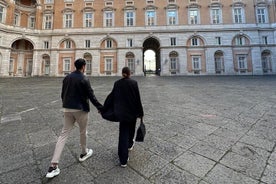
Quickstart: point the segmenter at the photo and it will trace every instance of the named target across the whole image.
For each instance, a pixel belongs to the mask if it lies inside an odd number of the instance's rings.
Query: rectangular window
[[[65,58],[63,61],[63,70],[66,75],[68,72],[70,72],[71,66],[71,62],[70,58]]]
[[[44,28],[47,29],[52,29],[52,15],[45,15],[44,22],[45,20],[45,24]]]
[[[106,48],[112,48],[112,40],[106,40]]]
[[[191,45],[194,46],[199,46],[199,43],[198,38],[192,38],[191,41]]]
[[[135,67],[134,58],[127,58],[127,66],[129,67],[130,71],[134,71],[135,69]]]
[[[218,8],[213,8],[211,11],[211,16],[213,25],[214,24],[218,24],[222,23],[221,20],[221,10]]]
[[[113,25],[113,12],[105,12],[105,27],[112,27]]]
[[[85,27],[93,27],[93,14],[91,13],[85,13],[84,16],[85,16],[84,20],[85,24]]]
[[[4,7],[0,6],[0,23],[3,23],[4,21]]]
[[[17,12],[14,16],[14,24],[15,26],[19,26],[20,24],[19,19],[20,21],[20,16]]]
[[[172,46],[176,46],[176,39],[177,38],[173,37],[171,39],[170,37],[171,45]]]
[[[128,40],[127,38],[127,47],[133,47],[133,39],[129,38]]]
[[[192,24],[199,24],[199,19],[198,21],[199,17],[198,14],[198,10],[189,10],[189,23]]]
[[[171,57],[170,60],[170,70],[177,70],[177,58],[175,57]]]
[[[85,40],[85,48],[90,48],[91,46],[91,41],[89,40]]]
[[[30,16],[29,19],[29,28],[35,28],[35,17],[34,16]]]
[[[105,71],[112,72],[112,67],[113,69],[112,62],[112,58],[105,58]]]
[[[43,45],[44,49],[49,49],[49,41],[44,41],[44,47]]]
[[[236,40],[236,45],[244,45],[245,43],[244,37],[237,37]]]
[[[67,40],[66,42],[65,40],[65,48],[67,49],[71,48],[71,41]]]
[[[201,65],[200,56],[192,56],[192,62],[193,70],[201,70]]]
[[[65,22],[64,27],[67,28],[72,28],[73,22],[73,15],[70,13],[68,13],[64,15],[65,17]]]
[[[45,5],[46,4],[50,4],[53,3],[54,0],[44,0]]]
[[[262,43],[266,45],[268,44],[268,37],[266,36],[262,36]]]
[[[9,74],[11,75],[14,71],[14,62],[12,58],[9,63]]]
[[[155,11],[147,11],[146,14],[146,19],[147,17],[146,21],[146,25],[151,26],[155,25]]]
[[[234,23],[243,23],[243,19],[242,8],[234,8],[233,13],[234,11]]]
[[[167,12],[168,16],[167,14],[168,20],[168,25],[176,25],[177,23],[177,14],[176,10],[170,10]]]
[[[239,55],[238,58],[238,67],[240,70],[244,70],[247,69],[246,58],[247,57],[243,55]]]
[[[257,8],[257,23],[266,23],[266,12],[265,8]]]
[[[126,26],[134,26],[134,12],[127,12],[125,13],[126,19]]]
[[[216,43],[216,45],[221,45],[221,37],[215,37]]]
[[[86,72],[87,74],[91,74],[92,68],[92,62],[89,58],[89,61],[87,58],[86,63]]]
[[[223,58],[221,57],[215,57],[215,67],[216,73],[222,73],[220,72],[224,71],[224,69]]]

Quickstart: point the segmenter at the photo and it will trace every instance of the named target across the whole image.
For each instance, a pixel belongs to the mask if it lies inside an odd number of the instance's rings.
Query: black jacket
[[[102,106],[95,97],[93,89],[92,89],[88,78],[81,72],[76,70],[64,78],[63,83],[61,95],[62,100],[64,109],[65,108],[82,110],[88,112],[90,111],[89,103],[89,99],[93,105],[99,110],[103,107]]]
[[[128,122],[136,120],[137,117],[142,117],[144,114],[140,96],[138,85],[136,81],[132,79],[128,78],[122,78],[114,83],[114,86],[112,91],[110,95],[112,95],[113,103],[113,107],[115,116],[120,122],[124,121]]]

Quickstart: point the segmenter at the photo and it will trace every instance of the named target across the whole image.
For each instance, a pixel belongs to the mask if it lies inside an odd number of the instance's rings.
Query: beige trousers
[[[77,122],[79,126],[80,136],[80,143],[81,149],[83,154],[85,154],[87,150],[86,149],[86,140],[87,128],[88,116],[88,112],[82,111],[77,111],[75,112],[64,112],[64,124],[60,135],[58,139],[56,144],[55,149],[51,163],[59,163],[60,157],[61,155],[67,139],[70,133],[74,126],[74,123]]]

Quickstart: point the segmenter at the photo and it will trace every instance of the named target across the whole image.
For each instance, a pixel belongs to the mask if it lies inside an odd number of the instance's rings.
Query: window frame
[[[135,17],[136,19],[135,11],[131,10],[127,10],[126,12],[125,10],[125,26],[127,27],[131,27],[135,26]],[[131,13],[132,15],[132,17],[127,15]]]
[[[94,13],[92,12],[84,12],[83,17],[83,24],[85,25],[82,25],[86,28],[90,28],[94,27]],[[87,17],[87,15],[91,15],[91,17]]]
[[[71,72],[71,58],[63,58],[63,71],[65,75],[67,72]]]
[[[198,8],[189,8],[188,13],[188,18],[189,24],[194,25],[200,24],[200,12]],[[191,16],[191,12],[196,12],[197,14],[196,15],[196,19],[195,17],[193,22],[192,20],[193,20]]]

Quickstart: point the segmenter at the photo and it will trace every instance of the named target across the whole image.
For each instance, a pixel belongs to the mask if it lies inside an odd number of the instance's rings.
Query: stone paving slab
[[[134,150],[130,152],[130,160],[127,168],[120,168],[117,153],[119,123],[104,121],[92,105],[89,115],[88,136],[88,146],[94,150],[93,157],[82,163],[77,162],[80,151],[79,142],[79,134],[77,126],[72,131],[64,149],[60,162],[61,174],[53,179],[44,178],[51,160],[57,138],[62,128],[63,118],[60,95],[61,90],[62,78],[41,77],[33,78],[0,78],[0,132],[1,136],[0,145],[0,184],[45,183],[61,184],[73,183],[84,184],[88,183],[97,184],[206,184],[276,184],[276,76],[204,76],[200,77],[135,77],[139,85],[145,113],[145,120],[147,131],[145,142],[135,144]],[[99,101],[103,102],[111,90],[114,82],[120,77],[90,77],[91,84]]]

